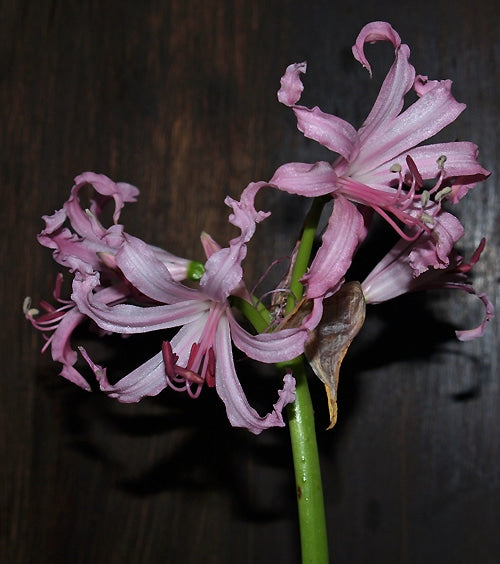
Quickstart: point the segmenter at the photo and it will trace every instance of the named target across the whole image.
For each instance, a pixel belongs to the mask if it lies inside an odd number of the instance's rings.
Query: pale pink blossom
[[[71,272],[78,270],[92,272],[113,270],[115,266],[113,258],[123,241],[124,230],[123,225],[118,224],[121,211],[125,203],[136,201],[139,190],[130,184],[121,182],[116,183],[106,176],[92,172],[85,172],[76,177],[69,198],[62,208],[50,216],[42,216],[46,226],[38,236],[38,240],[42,245],[53,249],[53,259]],[[156,246],[149,247],[168,268],[172,276],[177,280],[184,280],[193,266],[190,260],[178,257]],[[99,220],[104,208],[110,203],[114,203],[113,224],[105,228]],[[89,185],[94,191],[87,208],[81,205],[80,196],[83,189]]]
[[[38,237],[39,243],[53,250],[54,260],[68,269],[70,273],[83,272],[90,274],[99,273],[99,283],[94,290],[95,301],[106,303],[117,303],[133,297],[135,300],[150,303],[150,299],[146,298],[125,279],[116,264],[115,257],[124,240],[124,229],[118,222],[124,203],[135,201],[139,190],[128,183],[116,183],[104,175],[91,172],[86,172],[76,177],[68,201],[50,216],[44,216],[45,227]],[[76,327],[89,319],[80,312],[72,300],[61,298],[63,275],[58,274],[54,291],[55,306],[44,300],[40,302],[39,309],[31,307],[31,300],[27,298],[24,309],[25,316],[35,328],[43,332],[46,342],[42,350],[50,349],[53,360],[62,364],[62,376],[86,390],[91,390],[88,382],[75,367],[77,353],[71,346],[71,338]],[[197,263],[175,256],[155,246],[148,246],[149,250],[163,263],[175,280],[184,280],[190,272],[196,273]],[[100,222],[101,213],[107,204],[114,204],[113,224],[106,228]],[[81,191],[89,185],[94,190],[88,206],[83,208],[80,199]]]
[[[456,119],[465,108],[464,104],[457,102],[451,93],[451,80],[431,81],[417,74],[409,61],[410,51],[393,28],[386,22],[372,22],[362,29],[353,48],[354,57],[372,73],[364,51],[366,42],[389,41],[394,46],[395,60],[384,81],[374,105],[363,125],[358,131],[350,124],[338,117],[324,113],[317,106],[311,109],[297,104],[304,89],[300,75],[306,72],[306,62],[290,65],[282,78],[278,97],[279,101],[292,108],[296,116],[298,128],[307,137],[315,140],[339,155],[332,164],[323,161],[312,164],[302,163],[288,163],[277,169],[270,182],[279,189],[292,193],[313,197],[331,194],[334,200],[333,214],[326,229],[318,255],[304,279],[308,297],[317,297],[338,288],[350,263],[353,253],[366,234],[366,208],[372,209],[386,219],[403,239],[415,239],[423,232],[435,232],[434,237],[442,239],[440,246],[430,249],[422,249],[418,261],[420,270],[446,267],[447,256],[453,245],[444,245],[444,235],[453,221],[453,231],[462,229],[458,224],[440,213],[442,201],[446,199],[455,204],[471,187],[490,174],[477,163],[478,148],[470,142],[453,142],[418,146]],[[419,98],[403,111],[404,99],[412,88]],[[443,219],[449,220],[447,225],[439,225]]]
[[[149,306],[126,303],[110,304],[98,299],[99,273],[76,272],[72,297],[80,312],[92,319],[102,330],[124,334],[141,333],[175,327],[182,327],[170,342],[164,342],[161,351],[114,385],[108,381],[105,369],[91,361],[84,353],[104,392],[124,402],[136,402],[145,396],[156,395],[167,387],[185,391],[196,398],[204,385],[213,386],[225,404],[228,418],[233,426],[245,427],[255,434],[266,428],[283,425],[282,408],[294,400],[294,379],[289,375],[285,376],[283,389],[279,392],[280,398],[270,413],[262,417],[249,405],[235,371],[231,342],[250,358],[267,364],[290,360],[303,352],[309,329],[317,324],[321,316],[321,302],[317,299],[312,313],[300,327],[255,335],[250,334],[239,324],[232,311],[229,299],[231,295],[244,295],[242,284],[242,262],[246,254],[246,245],[254,233],[256,223],[261,221],[269,214],[255,211],[254,196],[264,183],[248,185],[239,202],[227,197],[226,204],[233,209],[229,221],[240,229],[241,235],[231,240],[228,247],[221,248],[205,236],[204,247],[207,252],[205,271],[198,288],[190,288],[174,280],[168,270],[144,242],[126,235],[123,243],[115,256],[117,266],[129,282],[144,295],[156,303]]]
[[[451,93],[451,80],[429,81],[427,77],[415,74],[415,69],[409,62],[410,51],[390,25],[384,22],[372,22],[362,29],[353,48],[354,57],[372,73],[364,52],[365,42],[390,41],[395,48],[395,60],[384,81],[374,106],[358,132],[352,125],[338,117],[324,113],[317,106],[311,109],[297,104],[304,89],[299,75],[306,72],[306,63],[291,64],[282,78],[278,97],[279,101],[292,108],[297,118],[298,129],[306,136],[317,141],[340,156],[332,163],[320,162],[314,164],[291,163],[281,166],[270,181],[282,190],[307,196],[343,195],[353,201],[370,206],[399,230],[396,219],[408,225],[425,226],[421,219],[407,212],[415,200],[422,199],[422,185],[416,181],[416,169],[420,181],[431,180],[438,186],[434,193],[444,197],[443,189],[447,187],[446,196],[456,203],[473,185],[490,174],[477,163],[478,150],[474,144],[467,142],[452,142],[419,146],[419,144],[433,136],[456,119],[465,108],[465,104],[457,102]],[[412,88],[419,99],[403,111],[404,98]]]
[[[463,259],[454,248],[447,252],[446,259],[439,268],[431,267],[421,270],[415,266],[415,261],[421,255],[431,252],[438,253],[433,247],[439,246],[439,242],[430,234],[422,231],[418,238],[413,241],[401,239],[377,265],[362,283],[362,289],[367,303],[376,304],[389,300],[405,293],[421,290],[432,289],[459,289],[477,296],[484,305],[485,311],[483,320],[478,327],[468,330],[456,331],[457,339],[465,341],[483,336],[487,324],[494,316],[494,306],[486,294],[476,292],[467,274],[477,262],[485,245],[484,238],[473,255],[469,263],[465,263]]]

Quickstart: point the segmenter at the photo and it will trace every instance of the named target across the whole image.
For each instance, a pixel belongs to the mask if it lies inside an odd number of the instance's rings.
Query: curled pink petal
[[[415,79],[413,87],[418,96],[421,97],[428,93],[434,88],[439,85],[439,80],[429,80],[427,76],[419,75]]]
[[[396,58],[387,75],[384,80],[379,93],[371,111],[358,132],[360,143],[370,137],[380,127],[400,114],[404,104],[404,98],[414,84],[415,69],[409,62],[410,51],[407,45],[403,45],[396,52]]]
[[[300,78],[300,74],[306,72],[307,66],[306,62],[290,64],[286,70],[280,81],[281,87],[277,94],[279,102],[290,107],[296,104],[300,98],[304,87]]]
[[[241,230],[241,236],[233,240],[236,243],[245,243],[249,241],[253,235],[255,231],[256,224],[261,222],[269,216],[271,212],[257,211],[255,207],[255,199],[260,190],[269,184],[261,181],[262,182],[252,182],[244,189],[239,200],[235,200],[229,197],[225,198],[225,204],[233,210],[229,217],[229,221]]]
[[[291,360],[303,353],[306,341],[309,339],[308,327],[312,328],[320,322],[322,309],[318,303],[310,319],[305,320],[303,324],[300,328],[279,330],[274,332],[252,335],[245,331],[234,319],[231,314],[228,316],[233,340],[236,346],[241,350],[249,357],[260,362],[271,363],[281,362]]]
[[[240,236],[231,240],[229,246],[211,254],[205,265],[205,272],[200,282],[200,289],[213,300],[220,303],[225,302],[230,294],[234,293],[241,283],[243,274],[241,264],[246,255],[246,244],[251,238],[255,231],[256,224],[262,221],[269,216],[269,212],[257,211],[254,204],[255,198],[260,190],[269,184],[263,182],[249,183],[243,192],[239,201],[226,197],[225,202],[232,210],[228,220],[241,230]]]
[[[307,287],[307,298],[317,298],[336,291],[342,282],[345,274],[350,266],[356,249],[366,234],[363,216],[352,203],[342,196],[335,198],[334,208],[329,220],[328,226],[322,238],[322,244],[303,280]]]
[[[330,150],[341,155],[347,159],[351,157],[355,144],[357,133],[353,126],[347,122],[335,116],[324,113],[317,107],[310,109],[300,106],[294,106],[293,109],[297,119],[297,127],[306,137],[314,140],[321,144]]]
[[[211,256],[205,264],[205,272],[200,282],[200,289],[202,290],[214,300],[223,303],[239,284],[242,281],[243,271],[241,264],[246,255],[246,246],[242,243],[231,248],[224,248]]]
[[[328,194],[334,192],[337,187],[337,175],[331,164],[324,162],[319,162],[312,165],[305,163],[290,163],[283,165],[277,169],[269,183],[274,185],[281,190],[294,194],[314,197]]]
[[[355,146],[356,136],[356,131],[351,124],[335,116],[324,113],[317,107],[310,109],[303,106],[297,106],[296,103],[300,98],[303,89],[303,85],[300,79],[300,74],[306,72],[306,63],[297,63],[288,66],[285,73],[281,79],[281,87],[278,93],[278,100],[286,106],[292,107],[297,119],[297,127],[305,136],[314,140],[346,158],[350,157]]]
[[[371,67],[364,53],[364,47],[365,43],[373,43],[377,41],[390,41],[396,49],[400,46],[401,42],[400,36],[392,27],[389,23],[380,21],[375,21],[364,26],[360,32],[352,49],[354,58],[364,66],[372,76]]]
[[[486,294],[482,293],[481,294],[477,294],[477,296],[482,302],[485,308],[485,313],[484,318],[480,325],[473,329],[456,331],[457,338],[461,341],[467,341],[475,339],[483,336],[486,330],[486,326],[490,320],[494,318],[494,305]]]
[[[123,403],[135,403],[147,396],[156,396],[166,388],[166,377],[161,352],[156,355],[131,372],[114,385],[110,384],[107,378],[106,369],[92,361],[83,347],[81,347],[80,351],[92,370],[99,384],[101,390],[109,396]]]
[[[449,142],[415,147],[393,159],[393,165],[401,166],[401,173],[404,178],[409,172],[406,161],[408,155],[414,162],[423,180],[437,179],[442,171],[443,174],[442,184],[456,186],[462,179],[467,179],[471,182],[483,180],[491,174],[478,163],[478,149],[475,144],[468,142]],[[394,173],[384,164],[371,171],[370,176],[375,184],[390,184],[395,178]]]
[[[130,184],[121,182],[115,183],[105,175],[92,172],[85,172],[75,178],[75,191],[85,184],[90,184],[99,194],[113,198],[115,205],[115,210],[113,214],[113,219],[116,224],[121,210],[125,202],[135,202],[138,195],[139,191],[136,187]]]
[[[216,353],[217,357],[216,372],[216,389],[219,396],[225,404],[228,418],[232,426],[246,428],[254,434],[259,434],[265,429],[276,426],[280,427],[284,426],[282,411],[284,407],[295,400],[295,381],[288,373],[284,379],[284,387],[279,392],[279,400],[273,407],[272,411],[262,418],[249,404],[236,374],[232,355],[229,325],[227,321],[218,325],[216,340]]]

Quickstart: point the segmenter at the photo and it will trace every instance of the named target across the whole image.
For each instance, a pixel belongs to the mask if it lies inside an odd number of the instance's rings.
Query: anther
[[[441,155],[437,160],[438,167],[441,171],[444,167],[444,165],[447,159],[446,155]]]
[[[26,317],[30,318],[35,316],[39,314],[39,310],[35,308],[31,308],[31,298],[28,296],[24,298],[23,305],[23,312]]]
[[[435,200],[436,202],[440,202],[445,196],[452,192],[452,188],[450,187],[446,187],[441,190],[435,195]]]
[[[424,212],[423,212],[421,216],[421,218],[422,222],[429,226],[433,226],[435,222],[434,218],[430,215]]]

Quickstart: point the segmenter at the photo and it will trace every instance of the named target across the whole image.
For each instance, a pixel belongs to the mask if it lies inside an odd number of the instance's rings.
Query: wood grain
[[[209,392],[195,402],[168,392],[134,406],[119,405],[99,394],[88,394],[61,380],[49,356],[40,356],[41,338],[25,321],[20,310],[24,296],[49,297],[57,268],[35,239],[42,225],[40,217],[62,206],[77,173],[90,169],[139,186],[140,200],[123,214],[128,231],[180,254],[201,258],[199,234],[203,228],[223,243],[234,232],[226,222],[225,195],[237,196],[249,181],[267,179],[283,161],[329,159],[329,154],[297,133],[292,113],[275,101],[280,76],[288,63],[308,59],[305,101],[359,125],[368,111],[391,56],[382,48],[372,82],[350,55],[350,48],[361,26],[373,19],[389,20],[411,48],[416,71],[434,78],[453,78],[453,94],[469,108],[439,139],[466,139],[479,143],[482,165],[493,171],[497,160],[498,78],[497,8],[487,0],[424,0],[405,7],[397,1],[361,2],[228,1],[100,2],[6,0],[2,2],[0,43],[1,187],[0,256],[4,325],[0,339],[3,370],[0,397],[0,560],[9,564],[44,563],[270,563],[299,561],[293,478],[286,429],[255,436],[229,427],[218,398]],[[332,432],[323,432],[329,418],[321,384],[313,381],[332,551],[336,563],[496,562],[499,554],[500,482],[498,327],[494,320],[482,341],[456,343],[452,329],[471,326],[482,313],[470,297],[451,292],[405,297],[367,311],[367,324],[345,358],[339,391],[339,422]],[[460,214],[468,232],[460,247],[469,255],[484,234],[489,244],[474,276],[477,287],[495,299],[498,287],[499,209],[495,175],[464,200]],[[274,211],[271,220],[258,231],[247,261],[249,275],[257,280],[263,264],[290,251],[304,201],[268,192],[262,198],[262,207]],[[97,344],[104,360],[120,372],[139,360],[120,340]],[[244,379],[253,394],[251,381],[272,391],[271,375],[247,374]],[[140,338],[137,345],[143,356],[154,352],[156,344]]]

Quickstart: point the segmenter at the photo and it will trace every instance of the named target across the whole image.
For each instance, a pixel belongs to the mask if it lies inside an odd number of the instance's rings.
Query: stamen
[[[423,209],[427,204],[429,201],[430,197],[430,193],[428,190],[424,190],[422,193],[421,198],[421,203]]]
[[[170,342],[164,341],[162,344],[162,355],[165,367],[165,371],[167,378],[171,381],[176,381],[178,375],[188,382],[200,385],[203,384],[203,379],[190,368],[192,362],[199,348],[198,344],[193,344],[190,352],[190,356],[186,368],[177,365],[178,355],[173,352]]]
[[[195,363],[196,357],[200,349],[200,344],[197,343],[193,343],[191,347],[190,353],[187,364],[187,369],[191,369]]]
[[[255,284],[251,290],[250,293],[252,296],[255,295],[257,289],[264,280],[267,277],[271,270],[275,266],[279,264],[283,261],[285,260],[289,260],[292,258],[289,256],[284,256],[274,260],[266,269],[265,271]],[[258,302],[262,302],[263,298],[262,296]]]
[[[170,342],[166,341],[163,341],[161,346],[162,356],[165,367],[166,376],[171,377],[175,375],[175,365],[179,357],[173,352]]]
[[[421,175],[414,160],[408,155],[406,158],[406,162],[408,166],[410,172],[416,184],[419,188],[423,186],[424,183]]]
[[[187,369],[183,369],[182,373],[181,375],[189,382],[194,383],[199,385],[203,384],[203,379],[197,374],[191,370]]]
[[[381,217],[387,221],[400,237],[409,242],[414,241],[420,236],[420,231],[418,231],[412,236],[410,236],[402,231],[402,230],[392,218],[381,208],[374,206],[373,208]],[[412,218],[414,221],[414,225],[419,225],[420,222],[414,218]]]
[[[398,163],[394,163],[390,168],[390,172],[395,173],[400,173],[402,170],[402,168],[400,164]]]
[[[105,235],[106,231],[102,224],[95,213],[91,210],[87,208],[86,207],[85,212],[88,217],[93,229],[96,233],[100,232],[100,235],[103,236]]]
[[[207,364],[205,377],[205,381],[208,387],[215,387],[215,356],[214,352],[211,347],[208,351],[208,360]]]
[[[444,167],[444,165],[447,159],[446,155],[441,155],[437,160],[438,167],[441,171]]]
[[[39,314],[39,310],[35,308],[31,308],[31,297],[28,296],[24,298],[23,305],[23,312],[25,316],[25,317],[30,318]]]
[[[442,199],[450,193],[452,192],[452,188],[450,187],[446,187],[436,193],[435,198],[434,198],[436,202],[440,202]]]
[[[421,216],[421,220],[427,225],[431,227],[433,226],[435,222],[434,218],[430,215],[424,212],[423,212]]]

